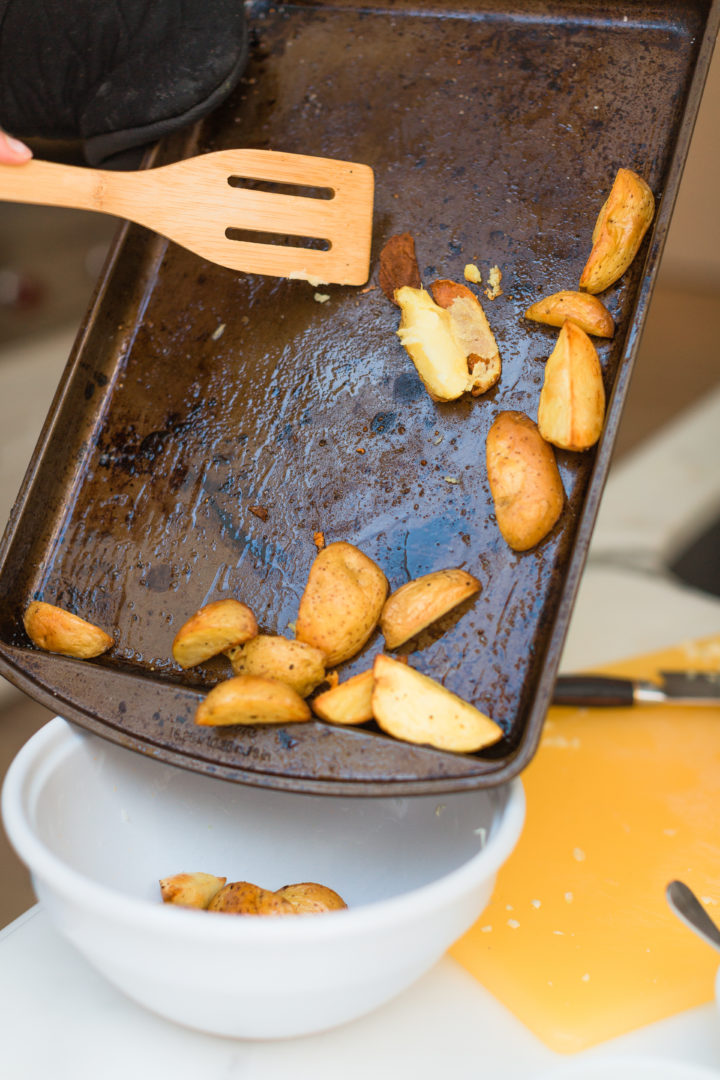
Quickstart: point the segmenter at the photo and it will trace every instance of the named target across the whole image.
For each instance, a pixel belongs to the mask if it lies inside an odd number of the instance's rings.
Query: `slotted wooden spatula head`
[[[255,274],[300,278],[316,283],[365,284],[369,275],[374,187],[372,168],[363,164],[274,151],[240,149],[214,152],[156,168],[127,172],[99,171],[35,160],[21,166],[0,166],[0,198],[14,201],[83,208],[123,217],[146,226],[206,258],[235,270]]]

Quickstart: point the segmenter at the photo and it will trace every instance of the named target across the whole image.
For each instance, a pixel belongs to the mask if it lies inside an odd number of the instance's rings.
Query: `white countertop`
[[[317,1080],[365,1078],[368,1073],[435,1079],[440,1071],[459,1080],[532,1078],[653,1076],[656,1080],[720,1078],[720,1015],[712,1003],[569,1057],[557,1055],[537,1040],[467,972],[447,957],[411,989],[373,1015],[322,1035],[276,1042],[236,1041],[212,1037],[179,1028],[140,1009],[98,976],[54,931],[42,909],[35,907],[0,933],[0,1074],[16,1080],[56,1079],[170,1075],[176,1080],[204,1075],[222,1078],[285,1080],[289,1075]],[[563,670],[578,670],[720,632],[720,600],[672,582],[662,568],[668,556],[685,537],[689,522],[701,526],[720,506],[720,471],[717,467],[720,425],[720,390],[611,471],[563,657]]]

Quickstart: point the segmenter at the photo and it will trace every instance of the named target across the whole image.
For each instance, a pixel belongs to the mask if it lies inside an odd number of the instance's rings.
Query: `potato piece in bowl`
[[[305,882],[284,886],[276,891],[276,895],[291,903],[297,914],[313,914],[336,910],[346,909],[347,905],[339,895],[329,887],[313,882]]]
[[[346,725],[361,724],[373,719],[372,704],[372,693],[374,681],[372,668],[353,676],[317,696],[312,702],[312,708],[316,715],[327,722]]]
[[[479,300],[466,285],[443,279],[433,283],[430,287],[433,298],[438,305],[449,312],[455,336],[466,356],[466,361],[471,377],[470,392],[474,397],[484,393],[499,381],[501,370],[501,359],[495,338]]]
[[[561,515],[564,504],[564,492],[553,449],[543,438],[534,422],[521,411],[505,411],[498,414],[489,431],[486,442],[487,473],[499,529],[509,546],[518,551],[528,550],[538,544],[551,530]]]
[[[343,541],[338,541],[328,545],[318,553],[311,566],[307,584],[300,601],[295,630],[296,640],[307,643],[324,653],[326,667],[337,665],[358,653],[368,640],[377,625],[388,590],[388,583],[383,572],[374,561],[353,545]]]
[[[389,649],[395,649],[436,621],[459,604],[480,590],[480,582],[465,570],[450,568],[429,573],[406,583],[393,592],[384,605],[380,621],[380,628]]]
[[[620,278],[630,266],[636,255],[654,215],[654,195],[645,180],[633,171],[625,168],[620,168],[617,173],[608,198],[600,210],[592,236],[593,246],[579,281],[580,288],[594,294],[604,291]]]
[[[227,879],[200,872],[174,874],[159,881],[163,903],[192,908],[206,909],[215,896],[225,884]]]
[[[255,915],[276,916],[297,914],[296,908],[286,899],[274,892],[262,888],[252,883],[243,881],[226,884],[215,896],[209,905],[208,910],[237,915]]]
[[[32,601],[25,610],[23,617],[24,626],[30,640],[41,649],[67,656],[82,659],[89,659],[99,656],[113,646],[113,638],[99,627],[66,610],[42,601]]]
[[[304,642],[291,640],[278,635],[259,634],[244,645],[227,651],[235,674],[250,674],[277,680],[291,687],[303,698],[309,695],[325,679],[325,656],[320,650]]]
[[[311,719],[310,707],[290,686],[272,679],[246,674],[236,676],[217,684],[208,694],[198,707],[195,714],[195,723],[201,726],[253,725],[268,723],[279,723],[301,722]]]
[[[584,292],[564,290],[553,294],[531,305],[525,313],[525,318],[551,326],[560,328],[567,319],[580,326],[587,334],[610,339],[614,333],[614,321],[606,307],[596,296]]]
[[[245,642],[258,633],[257,623],[251,610],[244,604],[232,598],[226,598],[206,604],[182,625],[173,642],[172,655],[176,662],[185,669],[200,664],[232,647]]]
[[[605,411],[605,394],[601,368],[596,350],[588,335],[572,321],[567,321],[562,327],[555,347],[546,363],[543,387],[540,394],[538,409],[538,427],[543,439],[560,448],[573,451],[583,451],[594,445],[602,433]]]
[[[375,658],[373,670],[375,680],[372,701],[374,717],[381,728],[393,737],[412,743],[432,746],[441,750],[463,753],[475,752],[498,741],[503,735],[502,729],[489,717],[445,688],[438,682],[403,663],[382,654]]]

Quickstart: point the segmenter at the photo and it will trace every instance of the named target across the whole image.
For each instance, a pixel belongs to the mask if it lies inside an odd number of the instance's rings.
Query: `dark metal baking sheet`
[[[433,404],[396,338],[397,313],[378,289],[315,288],[304,282],[244,276],[207,263],[138,227],[124,227],[69,362],[4,537],[1,558],[0,671],[25,691],[78,724],[134,750],[224,778],[281,788],[359,795],[448,791],[499,783],[522,771],[536,749],[609,462],[613,443],[717,28],[717,6],[699,2],[418,3],[253,4],[248,10],[253,32],[252,66],[232,99],[190,135],[162,145],[155,162],[233,146],[265,147],[363,161],[374,167],[377,187],[371,285],[376,285],[378,253],[392,232],[415,235],[423,278],[461,278],[465,262],[503,269],[503,295],[484,304],[504,357],[501,384],[481,399]],[[315,551],[314,531],[356,544],[382,566],[393,586],[438,567],[462,565],[482,580],[481,596],[422,640],[411,662],[493,716],[507,733],[499,745],[480,755],[456,755],[397,743],[371,728],[351,730],[315,723],[257,729],[198,729],[193,712],[207,686],[229,673],[224,659],[183,675],[169,657],[178,625],[204,602],[232,594],[250,604],[266,631],[289,632]],[[613,342],[598,345],[610,404],[601,443],[588,454],[557,454],[568,502],[560,523],[537,550],[510,552],[496,529],[484,464],[485,435],[499,409],[520,409],[535,418],[543,368],[557,333],[522,319],[529,301],[577,282],[599,208],[619,165],[634,168],[647,178],[659,201],[655,225],[633,267],[605,297],[619,327]],[[20,615],[32,596],[65,606],[115,632],[116,647],[96,662],[76,662],[31,648]],[[363,670],[383,644],[378,636],[341,674]],[[269,510],[265,522],[248,511],[258,504]]]

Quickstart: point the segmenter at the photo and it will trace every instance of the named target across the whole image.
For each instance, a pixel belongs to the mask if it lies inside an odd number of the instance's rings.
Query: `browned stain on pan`
[[[432,403],[395,335],[397,312],[377,287],[369,291],[245,276],[211,265],[135,226],[125,230],[68,367],[3,545],[0,662],[7,677],[72,720],[126,745],[202,771],[271,786],[361,794],[457,789],[500,782],[523,767],[537,743],[608,463],[670,205],[628,274],[604,296],[619,328],[613,341],[598,346],[611,406],[601,445],[589,454],[557,454],[568,503],[558,528],[531,553],[510,552],[498,533],[484,467],[485,435],[499,409],[519,409],[533,416],[555,332],[522,319],[527,305],[542,295],[577,284],[596,216],[619,165],[637,169],[670,204],[679,175],[677,157],[696,108],[709,25],[718,18],[702,4],[634,4],[406,5],[303,4],[253,8],[253,62],[237,93],[188,139],[168,141],[156,160],[235,146],[265,147],[365,161],[377,177],[372,285],[380,247],[394,231],[414,234],[423,278],[461,278],[465,262],[503,269],[503,296],[484,304],[504,358],[501,383],[481,399]],[[319,723],[261,730],[198,730],[191,717],[202,690],[230,672],[225,660],[183,674],[171,660],[170,645],[180,623],[204,602],[233,594],[251,606],[264,630],[289,634],[312,560],[315,531],[356,544],[383,567],[393,587],[429,570],[461,565],[481,579],[483,592],[439,633],[426,633],[411,662],[493,716],[507,732],[501,743],[480,756],[459,756],[398,744],[374,731],[331,728]],[[70,608],[115,632],[116,648],[90,665],[33,651],[20,626],[21,608],[33,595]],[[383,641],[376,636],[341,676],[367,668]]]

